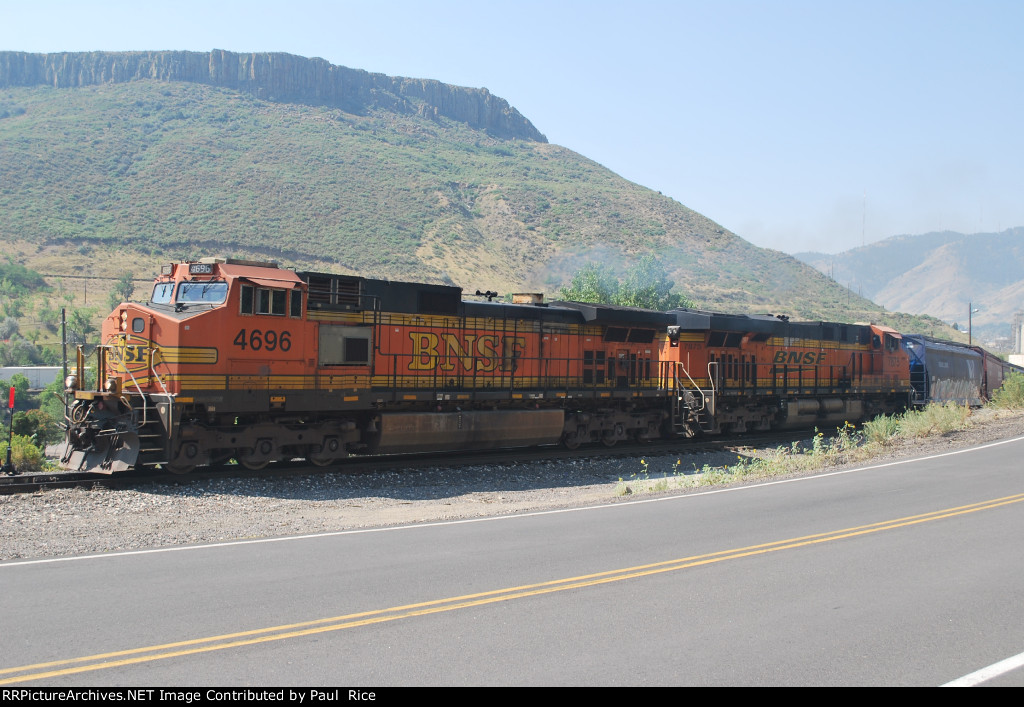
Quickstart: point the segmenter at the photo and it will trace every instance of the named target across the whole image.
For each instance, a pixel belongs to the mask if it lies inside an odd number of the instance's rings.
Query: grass
[[[971,412],[971,407],[948,403],[942,405],[932,404],[918,410],[911,410],[897,417],[898,427],[896,434],[890,439],[918,439],[936,435],[943,435],[953,431],[966,429]]]
[[[717,466],[708,465],[688,471],[682,470],[681,460],[676,461],[671,471],[651,477],[651,462],[641,458],[641,468],[627,479],[620,478],[615,491],[617,496],[729,484],[741,481],[762,480],[867,460],[882,453],[888,448],[900,442],[947,434],[968,428],[972,411],[968,406],[934,404],[895,415],[877,417],[858,428],[848,422],[829,435],[816,429],[808,447],[799,442],[746,455],[740,454],[734,464]],[[1004,399],[1015,399],[1016,409],[1024,409],[1024,376],[1019,376]],[[993,407],[1007,407],[1008,403],[992,403]]]

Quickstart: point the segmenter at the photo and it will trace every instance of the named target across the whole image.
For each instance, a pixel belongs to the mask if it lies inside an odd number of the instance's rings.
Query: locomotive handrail
[[[163,392],[162,394],[169,399],[173,397],[169,392],[162,379],[154,367],[155,354],[160,350],[156,347],[150,347],[147,349],[148,355],[148,365],[147,370],[156,381]],[[141,389],[141,385],[132,371],[122,363],[120,366],[131,380],[139,396],[145,399],[146,394]],[[148,425],[148,405],[143,404],[142,409],[142,417],[141,426]],[[107,351],[113,348],[109,343],[103,347],[104,351],[104,359]]]
[[[710,361],[708,364],[708,380],[711,386],[712,395],[714,395],[717,391],[715,384],[715,374],[712,369],[720,369],[719,361]]]
[[[159,374],[154,367],[155,354],[159,353],[159,349],[156,347],[149,347],[149,370],[159,385],[163,392],[162,394],[169,399],[173,399],[173,394],[170,393]],[[173,405],[170,408],[169,416],[173,415]]]
[[[708,366],[708,379],[711,386],[711,407],[710,411],[711,415],[716,415],[716,406],[715,402],[717,394],[717,391],[715,383],[715,374],[712,369],[720,369],[719,361],[709,361]]]
[[[705,391],[693,380],[685,366],[681,361],[675,363],[677,363],[678,368],[682,369],[687,378],[693,386],[701,395],[701,407],[696,412],[704,411],[707,408]],[[678,374],[675,374],[676,388],[679,389],[679,379]],[[712,393],[714,393],[713,383],[712,385]]]

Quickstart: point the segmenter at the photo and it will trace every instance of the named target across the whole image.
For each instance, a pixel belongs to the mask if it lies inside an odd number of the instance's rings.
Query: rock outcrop
[[[493,95],[487,90],[448,85],[435,80],[394,77],[333,65],[323,59],[302,57],[281,53],[260,53],[242,54],[221,50],[206,53],[181,51],[132,52],[79,52],[38,54],[0,50],[0,87],[45,85],[57,88],[69,88],[146,79],[201,83],[245,92],[263,100],[328,105],[356,113],[375,108],[453,119],[485,131],[496,137],[546,142],[546,137],[505,100]]]

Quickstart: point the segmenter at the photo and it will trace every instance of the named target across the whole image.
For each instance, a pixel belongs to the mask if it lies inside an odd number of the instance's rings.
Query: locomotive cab
[[[197,446],[177,443],[182,421],[202,417],[208,422],[218,422],[218,401],[224,399],[226,384],[224,372],[240,376],[266,376],[271,362],[290,372],[303,365],[304,346],[302,325],[305,284],[293,273],[271,264],[237,260],[205,259],[201,261],[164,265],[147,303],[122,303],[107,317],[102,328],[103,344],[96,348],[97,385],[86,386],[85,356],[80,349],[78,367],[65,383],[69,406],[67,444],[61,460],[66,468],[120,471],[139,463],[174,465],[183,452],[188,460],[177,465],[183,469],[211,461]],[[268,386],[263,385],[248,410],[271,406]]]

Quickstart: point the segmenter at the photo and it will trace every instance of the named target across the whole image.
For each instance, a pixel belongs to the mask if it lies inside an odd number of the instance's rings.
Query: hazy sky
[[[948,230],[970,233],[1024,226],[1024,40],[1024,1],[777,0],[747,1],[562,0],[466,1],[176,0],[172,3],[0,0],[0,50],[43,52],[102,50],[282,51],[368,71],[484,88],[509,101],[549,139],[599,162],[628,179],[668,195],[758,245],[790,252],[812,249],[835,252],[893,235]]]

